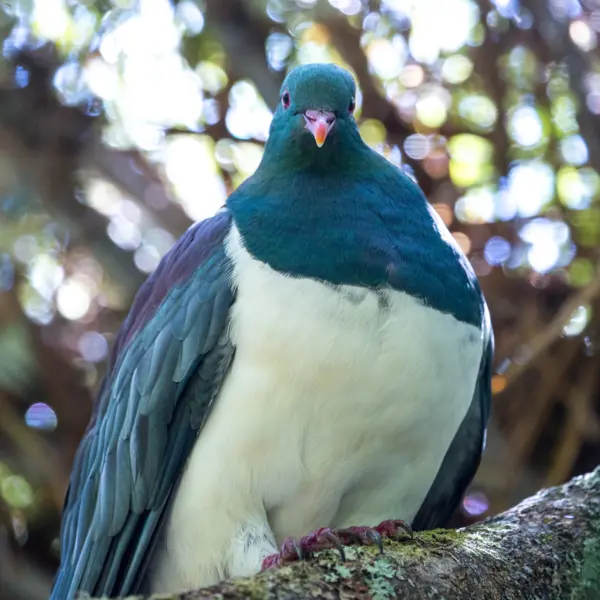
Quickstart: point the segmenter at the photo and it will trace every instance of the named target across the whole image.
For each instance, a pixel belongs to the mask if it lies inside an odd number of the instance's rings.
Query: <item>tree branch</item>
[[[576,478],[562,486],[542,491],[505,513],[461,530],[440,530],[416,534],[414,540],[405,539],[385,543],[385,555],[379,556],[375,548],[348,548],[346,562],[342,563],[335,552],[325,551],[306,561],[263,573],[253,578],[239,580],[184,594],[154,596],[154,600],[193,600],[203,598],[251,599],[302,598],[390,599],[483,599],[532,598],[585,600],[597,598],[600,587],[600,467],[594,473]]]

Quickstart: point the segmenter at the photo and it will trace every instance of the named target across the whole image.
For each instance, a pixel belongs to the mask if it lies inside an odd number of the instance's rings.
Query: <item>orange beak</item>
[[[335,123],[335,117],[334,113],[328,111],[314,110],[308,110],[303,114],[306,122],[306,129],[312,133],[319,148],[323,146],[330,131]]]

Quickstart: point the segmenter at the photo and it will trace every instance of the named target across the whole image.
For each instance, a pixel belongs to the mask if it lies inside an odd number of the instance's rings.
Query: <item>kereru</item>
[[[192,227],[177,243],[142,287],[116,340],[94,416],[77,453],[65,505],[61,534],[61,563],[51,599],[71,600],[78,589],[97,595],[125,595],[137,592],[170,592],[213,584],[224,578],[249,575],[320,548],[355,542],[381,542],[380,535],[446,525],[479,465],[489,412],[493,338],[487,307],[471,266],[421,191],[409,177],[362,141],[354,117],[356,85],[349,73],[331,64],[296,67],[285,79],[262,160],[255,173],[233,193],[220,213]]]

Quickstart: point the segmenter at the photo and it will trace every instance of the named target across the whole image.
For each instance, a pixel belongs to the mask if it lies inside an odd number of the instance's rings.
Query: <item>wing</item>
[[[464,493],[477,471],[485,444],[485,436],[491,405],[491,384],[494,340],[487,308],[485,306],[484,329],[484,350],[474,394],[471,404],[446,454],[436,477],[427,495],[412,524],[415,530],[433,529],[446,526],[461,500]]]
[[[77,452],[65,503],[61,531],[61,562],[50,600],[72,600],[78,590],[94,595],[124,596],[137,590],[171,493],[232,359],[233,349],[228,339],[226,323],[233,296],[229,283],[229,263],[224,251],[224,239],[231,226],[230,213],[222,212],[190,229],[165,257],[155,272],[141,288],[113,347],[107,374],[101,387],[95,413]]]

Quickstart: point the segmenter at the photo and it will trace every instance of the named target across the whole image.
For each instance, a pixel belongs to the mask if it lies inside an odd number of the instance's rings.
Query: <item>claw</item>
[[[341,562],[345,562],[346,558],[345,553],[342,542],[338,536],[332,531],[326,531],[325,536],[334,546],[338,550],[340,554]]]
[[[291,542],[299,560],[303,560],[305,557],[304,549],[302,547],[301,542],[299,542],[296,538],[292,538]]]
[[[383,543],[382,538],[380,534],[377,530],[373,529],[369,529],[365,532],[365,536],[378,546],[379,552],[381,554],[383,554]]]
[[[394,520],[392,522],[396,530],[395,533],[396,534],[398,533],[398,529],[402,529],[403,530],[409,535],[411,539],[414,539],[414,532],[412,528],[406,521],[402,520]]]

